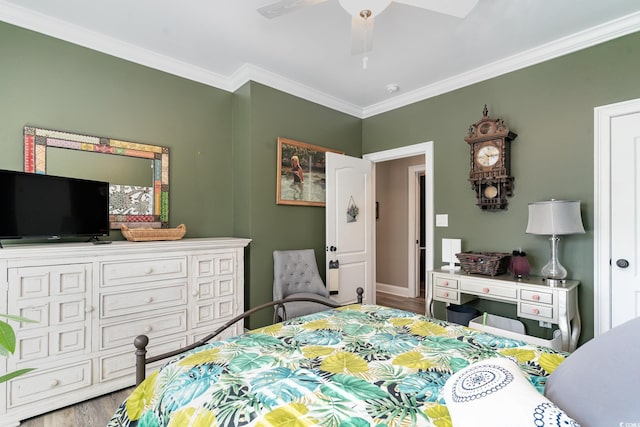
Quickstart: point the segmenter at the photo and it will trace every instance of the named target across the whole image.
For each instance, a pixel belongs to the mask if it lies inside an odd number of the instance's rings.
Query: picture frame
[[[314,206],[325,207],[325,152],[344,154],[344,152],[285,138],[279,136],[277,146],[277,180],[276,203],[283,205]]]
[[[23,132],[24,142],[24,171],[30,173],[47,174],[48,150],[57,148],[74,151],[149,160],[146,167],[150,167],[149,182],[147,186],[120,184],[110,184],[109,220],[111,229],[120,229],[123,223],[130,228],[144,227],[149,228],[169,228],[169,147],[126,141],[104,137],[81,134],[26,125]],[[145,212],[138,208],[145,206]]]

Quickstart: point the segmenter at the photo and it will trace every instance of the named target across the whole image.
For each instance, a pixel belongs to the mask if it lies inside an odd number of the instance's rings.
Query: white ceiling
[[[250,79],[355,116],[364,118],[454,89],[640,30],[640,0],[481,0],[466,18],[461,19],[394,2],[375,19],[374,42],[366,71],[362,67],[362,56],[351,55],[351,18],[336,0],[330,0],[271,20],[264,17],[255,10],[276,0],[54,0],[0,0],[0,20],[226,90],[233,91]],[[390,95],[385,88],[390,84],[397,84],[401,90]]]

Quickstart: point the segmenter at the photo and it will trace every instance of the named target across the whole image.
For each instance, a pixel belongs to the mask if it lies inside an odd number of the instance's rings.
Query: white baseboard
[[[415,297],[410,293],[408,288],[402,287],[386,284],[380,283],[376,283],[376,291],[385,293],[409,298]]]

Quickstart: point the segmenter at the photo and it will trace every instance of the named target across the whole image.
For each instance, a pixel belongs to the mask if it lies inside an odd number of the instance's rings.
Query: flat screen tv
[[[98,181],[4,170],[0,170],[0,239],[44,238],[49,239],[59,239],[73,237],[84,237],[95,238],[109,235],[109,183]]]

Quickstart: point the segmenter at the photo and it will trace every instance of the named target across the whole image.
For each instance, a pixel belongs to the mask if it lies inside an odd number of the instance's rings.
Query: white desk
[[[552,287],[540,277],[531,277],[527,279],[515,279],[510,275],[495,276],[469,275],[463,272],[452,272],[448,270],[436,270],[428,272],[428,283],[426,295],[426,315],[433,317],[432,305],[433,301],[438,301],[455,304],[464,304],[477,298],[493,300],[517,305],[517,316],[524,318],[547,322],[558,325],[562,340],[562,349],[566,351],[575,351],[581,329],[577,291],[580,281],[566,280]]]

